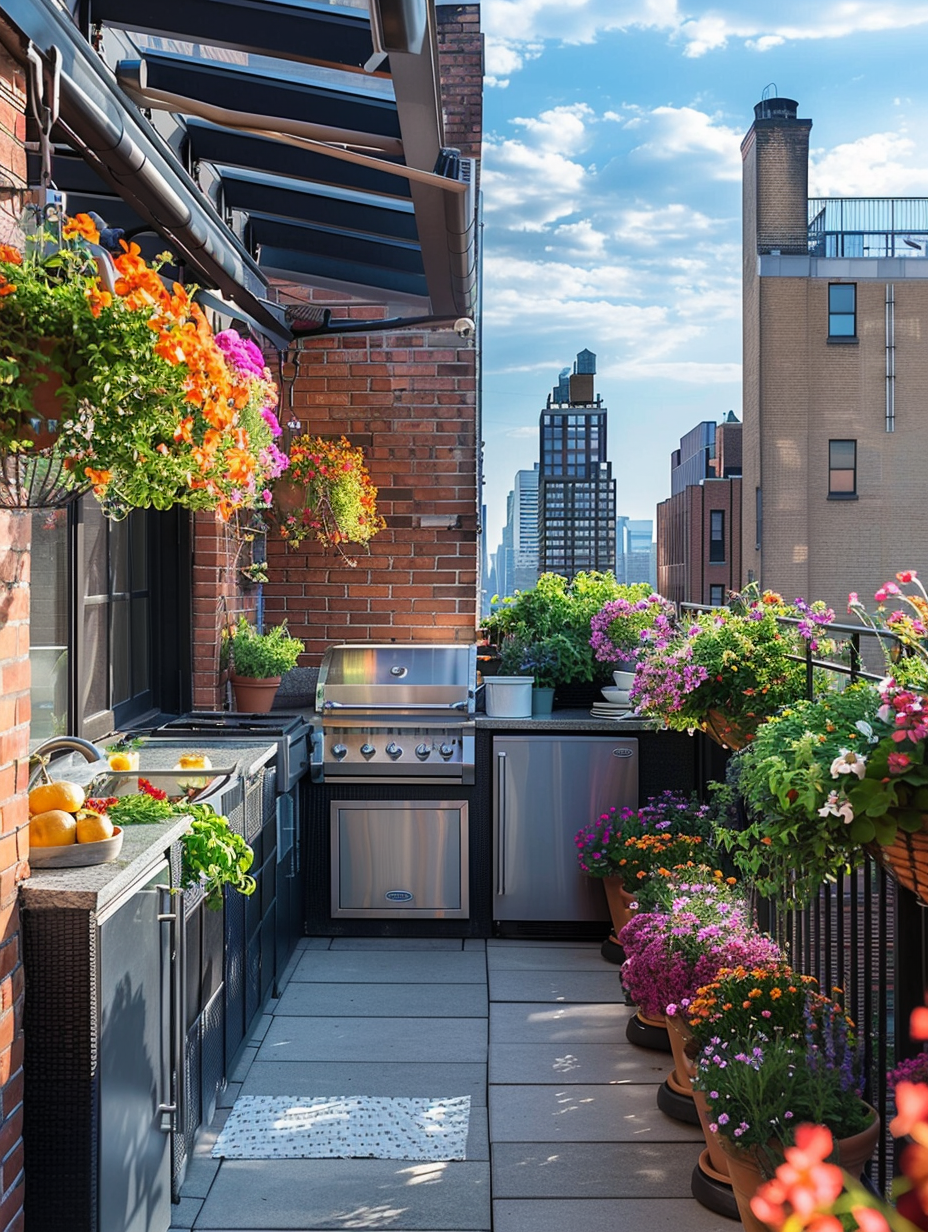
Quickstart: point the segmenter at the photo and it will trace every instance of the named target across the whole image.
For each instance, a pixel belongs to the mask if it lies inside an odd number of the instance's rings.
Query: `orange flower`
[[[0,275],[0,296],[8,296],[16,291],[16,285],[9,283],[3,275]]]
[[[894,1137],[901,1137],[911,1133],[919,1123],[928,1121],[928,1085],[921,1083],[914,1083],[903,1081],[896,1084],[895,1095],[897,1115],[890,1123],[889,1130]]]
[[[21,252],[12,245],[0,245],[0,262],[21,266],[23,262],[23,258]]]
[[[111,306],[114,298],[110,292],[102,289],[99,285],[88,288],[85,293],[92,314],[95,318],[99,317],[102,310]]]
[[[63,226],[62,233],[64,239],[69,240],[80,237],[95,245],[99,243],[100,235],[97,227],[86,213],[81,213],[67,219]]]
[[[105,491],[112,479],[112,473],[108,470],[95,469],[88,466],[84,468],[84,474],[91,483],[94,491],[97,496],[102,495]]]

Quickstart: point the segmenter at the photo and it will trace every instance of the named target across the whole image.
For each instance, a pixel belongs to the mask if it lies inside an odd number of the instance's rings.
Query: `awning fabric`
[[[139,5],[136,0],[89,0],[87,23],[104,27],[103,44],[109,65],[52,0],[0,0],[0,37],[12,54],[23,60],[30,44],[44,61],[50,90],[56,47],[60,58],[60,108],[52,173],[72,212],[92,210],[130,234],[155,230],[202,285],[213,288],[247,320],[281,346],[290,336],[289,324],[268,293],[271,280],[333,288],[377,302],[406,305],[415,320],[472,316],[475,286],[473,165],[443,145],[433,0],[375,0],[374,33],[366,11],[315,7],[307,0],[160,0],[159,5]],[[327,314],[317,328],[329,329]]]

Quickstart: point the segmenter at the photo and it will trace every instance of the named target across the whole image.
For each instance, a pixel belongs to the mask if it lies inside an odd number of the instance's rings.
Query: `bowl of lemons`
[[[30,865],[35,868],[64,868],[88,866],[107,862],[117,858],[122,846],[123,832],[102,813],[86,807],[84,789],[77,784],[66,780],[37,785],[29,792],[30,824]]]

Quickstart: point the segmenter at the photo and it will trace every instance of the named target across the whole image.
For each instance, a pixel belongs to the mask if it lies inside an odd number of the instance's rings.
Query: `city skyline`
[[[585,346],[598,353],[598,389],[610,410],[609,456],[617,460],[618,513],[648,519],[670,491],[669,452],[692,424],[741,413],[741,142],[767,85],[799,102],[799,115],[813,118],[810,195],[928,196],[928,138],[920,122],[928,97],[915,48],[928,23],[926,4],[808,8],[792,2],[767,12],[745,0],[719,9],[696,3],[685,20],[674,3],[583,1],[567,9],[545,0],[483,0],[488,76],[485,99],[483,361],[484,427],[488,550],[499,543],[512,476],[537,461],[537,418],[553,377]]]

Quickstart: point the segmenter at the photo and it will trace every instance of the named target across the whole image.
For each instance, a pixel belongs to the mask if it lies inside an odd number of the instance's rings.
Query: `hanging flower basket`
[[[908,833],[899,826],[893,841],[885,845],[875,842],[867,844],[866,850],[887,872],[897,882],[914,893],[922,904],[928,906],[928,814],[923,814],[922,829]]]
[[[38,452],[0,453],[0,508],[23,509],[60,508],[74,501],[90,488],[89,481],[78,483],[65,466],[63,458],[53,449],[44,449]]]
[[[723,710],[713,708],[708,710],[700,726],[702,731],[722,747],[735,751],[743,749],[753,736],[754,726],[749,719],[734,720],[729,718]]]

